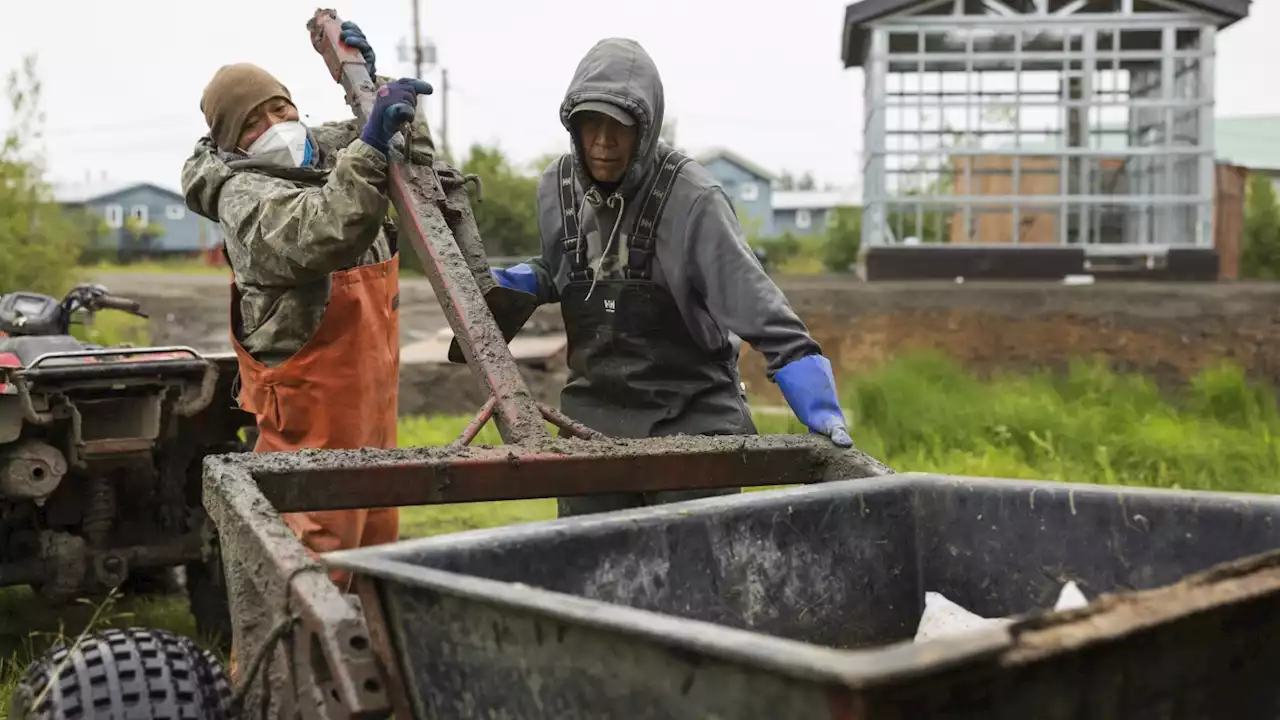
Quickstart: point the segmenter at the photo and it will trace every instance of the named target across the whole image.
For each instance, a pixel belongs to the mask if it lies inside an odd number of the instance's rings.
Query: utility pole
[[[421,33],[420,0],[410,0],[412,12],[413,38],[412,56],[414,67],[414,77],[422,80],[428,65],[433,69],[437,63],[437,54],[433,41],[429,47],[423,43]],[[447,135],[448,121],[448,77],[446,69],[441,68],[440,96],[441,112],[441,119],[439,131],[441,150],[445,158],[449,158]],[[404,44],[402,40],[400,60],[405,61]],[[429,57],[427,51],[430,50]]]
[[[452,159],[449,151],[448,138],[448,104],[449,84],[447,68],[441,67],[441,141],[442,151],[445,158]]]
[[[415,70],[414,77],[418,79],[422,79],[423,71],[423,49],[421,37],[419,10],[420,0],[411,0],[412,4],[413,46],[414,66]]]

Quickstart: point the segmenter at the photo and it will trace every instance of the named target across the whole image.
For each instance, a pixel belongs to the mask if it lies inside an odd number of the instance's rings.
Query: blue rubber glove
[[[391,139],[403,123],[412,121],[415,116],[417,95],[421,94],[430,95],[433,91],[431,85],[419,79],[404,78],[388,83],[379,88],[376,94],[374,106],[359,138],[376,149],[386,153]]]
[[[532,268],[527,263],[521,263],[506,269],[491,269],[491,273],[500,286],[521,291],[536,295],[538,291],[538,280]]]
[[[341,42],[360,51],[365,60],[370,79],[376,75],[376,55],[362,31],[354,22],[344,21],[340,27],[340,38]]]
[[[775,381],[797,418],[813,432],[828,436],[834,444],[840,447],[852,447],[852,442],[839,402],[831,365],[828,359],[821,355],[811,355],[789,363],[775,374]]]

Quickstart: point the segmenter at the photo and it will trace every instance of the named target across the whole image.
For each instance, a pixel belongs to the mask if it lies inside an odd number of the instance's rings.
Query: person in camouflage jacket
[[[400,129],[411,122],[410,162],[432,165],[435,154],[419,95],[431,93],[430,85],[412,78],[391,82],[374,74],[374,53],[357,26],[343,23],[342,41],[361,50],[378,87],[372,112],[363,127],[354,120],[305,127],[286,87],[266,71],[248,63],[223,66],[206,87],[200,105],[210,127],[182,168],[182,188],[188,208],[220,224],[232,273],[230,335],[239,362],[239,404],[256,417],[259,433],[254,452],[396,447],[398,354],[398,257],[387,197],[389,142]],[[398,540],[398,511],[395,507],[283,514],[282,519],[313,554]],[[349,589],[350,574],[334,570],[329,576],[343,589]]]
[[[181,185],[189,209],[220,224],[225,238],[224,248],[243,298],[240,309],[243,321],[241,342],[252,355],[272,366],[298,352],[319,326],[327,301],[330,272],[388,260],[391,255],[389,201],[386,192],[386,155],[358,142],[362,128],[354,118],[308,127],[308,134],[319,153],[312,168],[284,168],[253,160],[231,140],[222,146],[211,136],[202,137],[182,168]],[[416,164],[432,165],[435,153],[424,105],[419,105],[413,123],[410,160]],[[288,90],[264,72],[247,65],[224,67],[227,83],[275,85],[279,89],[259,90],[289,102]],[[375,75],[375,82],[382,88],[390,81]]]

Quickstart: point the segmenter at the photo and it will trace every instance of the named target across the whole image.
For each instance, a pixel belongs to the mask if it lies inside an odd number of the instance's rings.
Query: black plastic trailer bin
[[[1280,716],[1280,556],[1280,497],[905,474],[756,493],[419,540],[325,556],[328,563],[354,570],[372,585],[363,609],[382,631],[384,661],[402,689],[399,713],[424,718],[1038,718],[1235,718]],[[912,644],[926,591],[936,591],[984,617],[1020,615],[1014,625]],[[1071,579],[1094,601],[1087,609],[1048,613],[1063,584]]]

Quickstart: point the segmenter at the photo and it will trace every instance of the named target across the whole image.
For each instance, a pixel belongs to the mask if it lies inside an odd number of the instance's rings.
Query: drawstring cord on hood
[[[603,249],[596,261],[593,270],[592,281],[584,301],[590,299],[600,275],[604,260],[609,256],[623,218],[625,207],[625,200],[620,192],[616,191],[605,200],[605,204],[608,208],[617,210],[614,224]],[[594,206],[598,206],[600,202],[600,195],[597,189],[593,186],[584,196],[583,206],[579,210],[578,218],[582,217],[581,211],[588,201]]]

